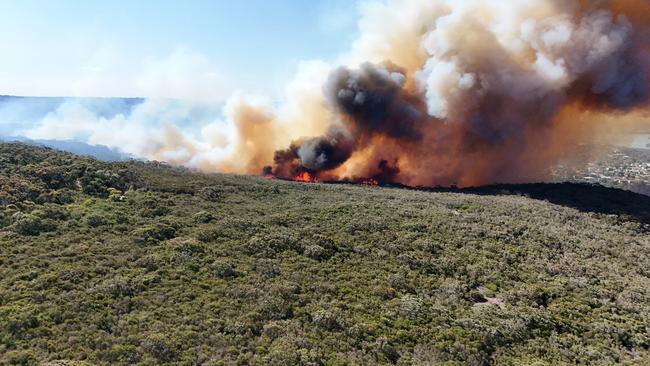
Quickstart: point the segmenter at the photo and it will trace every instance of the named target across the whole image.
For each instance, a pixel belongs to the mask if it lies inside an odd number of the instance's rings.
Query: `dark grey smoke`
[[[346,129],[338,127],[332,127],[325,136],[318,137],[309,139],[302,143],[297,150],[297,156],[300,160],[302,166],[312,171],[325,170],[336,168],[350,157],[354,149],[355,144],[353,138]]]
[[[324,88],[324,92],[328,105],[342,119],[322,136],[293,142],[289,149],[277,151],[274,158],[276,169],[275,174],[279,176],[292,177],[304,171],[314,172],[334,169],[344,163],[356,151],[367,145],[372,137],[380,135],[406,141],[419,141],[422,137],[420,129],[427,120],[422,101],[404,90],[406,77],[403,72],[395,67],[365,63],[357,71],[342,67],[332,72]],[[399,171],[397,167],[390,167],[387,176],[394,176]]]
[[[322,170],[328,170],[336,168],[350,157],[355,148],[355,143],[353,138],[347,130],[341,127],[336,126],[332,126],[325,135],[318,137],[306,139],[301,141],[293,142],[288,149],[276,151],[274,158],[276,169],[273,174],[283,177],[291,178],[300,173],[305,171],[314,172]],[[265,174],[269,172],[265,167]]]
[[[639,48],[628,46],[628,48],[622,51],[623,55],[612,55],[609,60],[595,69],[592,74],[592,91],[596,96],[596,102],[612,108],[626,110],[647,102],[650,95],[648,84],[647,76],[650,71],[650,55],[646,52],[639,52]]]
[[[357,71],[342,67],[332,72],[325,87],[325,95],[330,106],[336,111],[349,118],[345,120],[349,128],[357,135],[384,134],[392,137],[413,140],[421,138],[418,124],[422,121],[425,115],[421,110],[422,106],[418,99],[408,94],[404,89],[406,77],[403,71],[393,67],[386,67],[365,62]]]

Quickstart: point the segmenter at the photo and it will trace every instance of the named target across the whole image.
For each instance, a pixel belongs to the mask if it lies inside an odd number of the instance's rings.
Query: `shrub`
[[[48,219],[62,221],[68,220],[71,216],[69,211],[63,206],[57,204],[47,203],[42,206],[41,209],[31,213],[38,216],[43,219]]]
[[[285,332],[284,328],[285,324],[281,324],[287,321],[271,321],[271,322],[264,325],[263,330],[263,334],[268,337],[272,339],[275,339],[281,337],[284,333]]]
[[[376,286],[373,291],[373,295],[374,295],[384,300],[390,300],[396,297],[396,292],[393,288],[385,286]]]
[[[316,311],[311,314],[312,322],[319,327],[331,331],[341,329],[343,325],[338,314],[332,311],[321,309]]]
[[[87,216],[85,220],[87,225],[91,227],[97,227],[106,225],[109,223],[109,219],[103,215],[101,214],[91,214]]]
[[[209,266],[211,270],[218,278],[233,278],[237,277],[241,275],[232,264],[222,260],[219,260]]]
[[[272,262],[266,259],[262,259],[255,263],[252,269],[257,272],[261,274],[264,278],[273,278],[278,276],[282,273],[280,267],[276,265]]]
[[[36,198],[36,202],[44,204],[45,203],[52,203],[61,205],[68,204],[74,202],[74,193],[71,189],[65,188],[40,193]]]
[[[225,196],[223,191],[219,187],[213,186],[209,186],[211,187],[206,187],[200,190],[199,192],[199,196],[204,199],[211,202],[222,202]]]
[[[4,358],[9,365],[33,365],[38,364],[38,358],[36,354],[30,350],[12,350],[7,352]],[[0,358],[0,361],[2,361],[2,358]]]
[[[332,253],[324,248],[318,245],[309,245],[304,248],[303,253],[306,256],[312,259],[320,261],[325,260],[331,257]]]
[[[207,223],[211,222],[216,218],[210,212],[206,211],[200,211],[193,215],[193,217],[194,221],[198,223]]]
[[[121,276],[116,276],[116,277],[104,280],[102,284],[99,287],[99,291],[109,295],[113,298],[120,298],[133,295],[137,292],[137,287],[130,278],[128,278]]]
[[[141,358],[137,351],[137,347],[131,344],[120,344],[114,345],[109,349],[101,352],[99,358],[104,361],[108,362],[112,364],[134,364],[140,362]]]
[[[168,241],[168,245],[172,247],[177,253],[187,256],[195,256],[204,254],[206,250],[205,245],[199,242],[195,239],[190,237],[177,237]]]
[[[401,297],[400,302],[400,313],[405,317],[413,320],[422,317],[425,313],[425,306],[423,301],[419,296],[408,294]]]
[[[199,231],[197,235],[197,239],[202,242],[207,243],[212,242],[218,239],[219,238],[224,236],[224,233],[222,228],[218,226],[214,227],[212,227],[204,228]]]
[[[140,203],[143,207],[140,212],[141,217],[156,217],[163,216],[167,215],[170,211],[169,207],[167,207],[167,204],[158,197],[147,195]]]
[[[3,210],[5,211],[0,211],[0,228],[3,228],[10,225],[13,222],[12,217],[13,212],[7,211],[9,210]]]
[[[126,197],[122,191],[118,189],[112,187],[107,189],[108,195],[108,200],[115,202],[121,202],[126,200]]]
[[[275,256],[275,251],[269,246],[265,240],[257,236],[254,236],[247,242],[244,249],[245,249],[246,254],[253,255],[264,258],[271,258]]]
[[[133,237],[136,244],[145,245],[155,245],[161,241],[170,239],[175,237],[176,231],[172,226],[163,223],[154,224],[146,225],[140,228],[134,230],[131,234]]]
[[[178,355],[178,345],[172,340],[167,336],[163,334],[153,334],[148,336],[142,344],[142,348],[148,353],[155,357],[158,361],[163,362],[170,362],[174,360]]]
[[[150,254],[142,257],[138,259],[134,264],[138,267],[143,268],[150,272],[155,270],[159,268],[160,263],[159,255]]]
[[[274,233],[262,236],[255,236],[249,240],[246,246],[247,252],[251,254],[261,254],[264,256],[271,256],[275,253],[278,253],[290,250],[294,250],[299,253],[302,249],[300,240],[298,236],[292,233],[285,233]]]
[[[19,234],[24,235],[31,236],[35,236],[48,229],[44,223],[42,219],[36,216],[29,214],[18,213],[14,215],[13,221],[14,231]]]

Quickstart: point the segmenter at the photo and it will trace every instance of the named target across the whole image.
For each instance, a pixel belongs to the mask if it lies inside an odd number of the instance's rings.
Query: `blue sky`
[[[0,60],[0,94],[60,96],[90,96],[189,97],[203,96],[219,99],[237,89],[252,93],[275,93],[294,71],[301,60],[331,59],[348,48],[355,36],[358,4],[350,0],[182,0],[110,0],[0,0],[0,44],[3,48]]]

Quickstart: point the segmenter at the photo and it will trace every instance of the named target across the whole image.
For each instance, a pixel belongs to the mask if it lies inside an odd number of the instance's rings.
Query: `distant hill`
[[[20,142],[31,145],[38,146],[44,146],[79,155],[90,156],[103,161],[121,161],[135,159],[132,155],[120,152],[119,150],[102,145],[92,145],[77,141],[55,140],[33,140],[23,137],[0,136],[0,141],[9,142]]]
[[[575,183],[491,186],[468,189],[406,189],[339,184],[310,184],[222,174],[203,174],[158,163],[99,161],[41,147],[4,143],[0,149],[0,364],[57,364],[370,365],[553,365],[644,364],[650,357],[650,197],[614,188]]]
[[[143,98],[78,98],[56,97],[28,97],[0,95],[0,140],[5,142],[16,141],[34,145],[41,145],[81,155],[88,155],[104,161],[112,161],[127,160],[134,157],[109,147],[100,145],[91,145],[80,141],[66,140],[36,140],[14,135],[16,132],[28,129],[49,114],[54,112],[65,102],[73,101],[86,107],[98,117],[111,118],[118,114],[128,115],[134,107],[144,102]]]

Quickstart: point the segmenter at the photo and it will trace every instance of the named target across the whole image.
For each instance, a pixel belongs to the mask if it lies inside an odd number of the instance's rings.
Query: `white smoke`
[[[102,116],[83,100],[71,99],[65,101],[55,110],[47,114],[32,126],[18,130],[15,134],[34,139],[74,140],[109,146],[138,157],[203,169],[207,171],[246,171],[261,145],[268,144],[266,152],[271,155],[274,149],[302,136],[317,135],[323,132],[328,120],[328,112],[321,102],[321,87],[329,72],[328,64],[318,61],[301,63],[294,79],[285,87],[284,102],[278,103],[267,97],[234,93],[223,103],[195,98],[177,100],[149,98],[126,113],[120,113],[110,117]],[[277,132],[271,135],[248,136],[264,125]],[[253,118],[242,111],[248,110],[259,112],[260,120],[257,126],[248,126]],[[306,115],[320,117],[305,120]]]
[[[557,93],[559,97],[567,93],[571,84],[584,77],[589,78],[593,85],[591,90],[595,95],[609,95],[609,102],[618,106],[627,106],[647,97],[648,62],[635,46],[635,36],[632,24],[623,16],[616,17],[608,10],[598,10],[590,13],[580,19],[569,9],[557,5],[553,17],[538,9],[548,8],[550,1],[509,2],[509,16],[484,16],[485,1],[461,1],[450,7],[451,12],[435,19],[433,30],[423,35],[423,46],[429,55],[425,65],[418,75],[432,116],[453,121],[465,118],[468,110],[477,106],[485,95],[496,94],[516,100],[538,100]]]
[[[323,95],[328,76],[341,65],[353,70],[366,62],[391,64],[388,68],[364,66],[380,75],[383,70],[399,76],[397,96],[407,98],[403,108],[415,122],[410,125],[423,137],[419,146],[410,143],[409,151],[401,150],[399,143],[391,143],[388,155],[406,165],[407,183],[426,184],[489,180],[532,164],[526,152],[532,130],[537,134],[534,146],[539,147],[542,141],[561,149],[555,132],[540,130],[538,125],[556,126],[566,114],[594,110],[606,116],[615,110],[618,114],[645,107],[648,100],[648,76],[650,72],[648,25],[615,12],[608,2],[589,2],[574,0],[515,0],[493,1],[471,0],[377,0],[363,3],[359,23],[359,37],[336,62],[312,61],[302,63],[278,100],[235,93],[220,110],[191,130],[184,124],[192,118],[196,102],[171,102],[165,99],[151,99],[138,106],[130,114],[103,118],[81,105],[66,103],[23,133],[33,138],[73,138],[114,147],[138,156],[215,171],[258,173],[262,166],[273,163],[273,153],[299,139],[322,136],[326,139],[307,139],[309,146],[332,149],[331,127],[340,125],[341,115]],[[178,49],[166,59],[147,62],[135,81],[136,89],[148,95],[206,101],[218,100],[230,87],[206,59],[185,49]],[[368,133],[361,159],[382,150],[380,146],[373,146],[372,133]],[[301,155],[309,158],[312,166],[327,166],[322,154],[315,155],[301,147]],[[418,168],[425,174],[435,171],[437,181],[421,178]],[[469,156],[465,145],[486,151]],[[550,155],[533,164],[542,165],[553,163]],[[387,124],[383,120],[380,124],[385,131],[397,131]],[[350,151],[355,168],[361,158]],[[455,142],[447,142],[444,136],[455,136]],[[355,173],[352,169],[342,166],[341,171]],[[366,97],[366,91],[359,90],[359,98]],[[441,125],[460,126],[442,129]],[[349,155],[334,154],[340,159]]]

